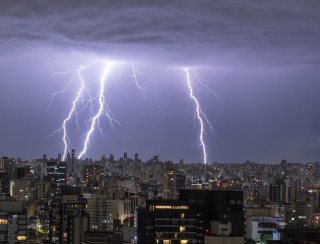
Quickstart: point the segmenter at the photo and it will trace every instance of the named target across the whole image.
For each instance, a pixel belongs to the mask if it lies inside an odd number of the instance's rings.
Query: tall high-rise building
[[[65,160],[69,165],[71,163],[71,159],[70,152],[67,152],[66,160]]]
[[[9,174],[6,172],[0,172],[0,193],[7,196],[10,194],[10,181]]]
[[[0,202],[0,210],[1,208],[0,217],[0,243],[20,243],[22,244],[27,243],[27,211],[22,201],[11,201],[5,200]]]
[[[24,177],[28,177],[30,173],[30,166],[26,165],[28,166],[18,167],[16,169],[16,177],[14,178],[19,179],[20,179]]]
[[[38,200],[45,200],[47,199],[47,195],[49,191],[50,185],[51,187],[51,182],[49,181],[36,181],[35,184],[35,198]]]
[[[90,216],[90,230],[93,231],[109,231],[109,232],[113,231],[113,221],[117,219],[124,219],[125,215],[124,202],[123,200],[111,199],[108,195],[98,194],[92,194],[90,198],[87,199],[87,210]]]
[[[127,160],[127,152],[124,152],[124,161],[126,164]]]
[[[173,163],[169,161],[168,160],[165,164],[165,168],[163,184],[163,198],[166,199],[174,199],[175,197],[175,169]]]
[[[62,161],[62,157],[60,152],[58,155],[57,161],[58,159],[59,162]]]
[[[175,187],[174,191],[175,199],[179,199],[180,191],[180,190],[185,188],[185,177],[184,175],[176,174],[175,177]]]
[[[71,166],[70,167],[71,171],[71,175],[74,174],[75,167],[75,163],[76,159],[75,149],[72,149],[71,154]]]
[[[183,201],[191,203],[195,203],[197,207],[197,212],[203,216],[205,232],[209,235],[222,236],[230,236],[239,237],[243,238],[244,234],[244,223],[243,200],[243,191],[239,189],[240,190],[197,190],[181,189],[180,192],[180,201]]]
[[[137,164],[139,159],[138,154],[139,153],[135,153],[135,161],[134,159],[135,164]]]
[[[76,188],[62,188],[60,193],[54,196],[51,203],[50,221],[49,232],[49,236],[51,243],[58,244],[77,243],[81,244],[84,240],[84,233],[89,230],[89,217],[86,212],[86,201],[81,197],[80,193],[80,189]]]
[[[147,200],[146,204],[146,208],[138,208],[138,244],[144,244],[159,243],[163,244],[186,243],[204,243],[203,226],[202,218],[198,213],[195,204],[183,202],[175,200]]]
[[[58,186],[62,186],[66,184],[66,164],[65,162],[49,161],[51,162],[47,162],[47,175],[51,178],[52,182]]]
[[[285,181],[280,181],[269,185],[269,197],[270,201],[277,203],[284,203],[288,202],[288,189],[287,185]]]
[[[4,172],[8,173],[9,178],[12,180],[14,179],[15,173],[15,160],[13,158],[3,157],[1,158],[0,159],[0,172]]]
[[[172,243],[244,243],[244,224],[243,201],[243,191],[239,190],[190,190],[182,189],[180,193],[180,200],[147,200],[146,208],[139,208],[138,213],[138,243]]]
[[[135,153],[135,155],[133,165],[133,176],[136,177],[137,173],[137,168],[139,164],[139,158],[138,153]]]
[[[113,166],[114,162],[114,155],[112,154],[110,154],[110,162]]]
[[[35,186],[35,182],[33,178],[29,177],[23,177],[25,178],[17,179],[10,181],[10,195],[17,200],[21,201],[25,201],[32,200],[33,198],[33,194]]]
[[[103,175],[104,171],[104,166],[102,165],[95,164],[91,165],[84,165],[83,168],[82,172],[83,178],[83,186],[90,186],[92,189],[94,185],[100,185],[100,176]]]

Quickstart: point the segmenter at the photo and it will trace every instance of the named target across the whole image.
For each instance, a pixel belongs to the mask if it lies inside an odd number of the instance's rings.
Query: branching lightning
[[[84,144],[83,149],[79,154],[79,158],[80,158],[86,153],[89,141],[92,134],[96,126],[100,131],[102,133],[100,126],[99,128],[100,117],[104,115],[107,117],[113,129],[113,124],[114,122],[119,123],[118,121],[114,119],[111,115],[111,112],[106,102],[105,95],[104,97],[105,84],[107,77],[108,74],[112,65],[112,63],[108,63],[101,77],[100,82],[100,86],[98,95],[99,99],[99,108],[95,115],[91,118],[91,125],[89,130],[86,135]]]
[[[199,136],[200,146],[202,147],[203,159],[203,163],[206,164],[207,162],[207,157],[206,146],[204,138],[204,134],[206,134],[205,129],[204,122],[207,124],[212,132],[213,134],[213,127],[212,125],[205,114],[202,110],[199,102],[194,93],[192,85],[192,79],[188,68],[184,68],[184,70],[186,74],[186,80],[189,92],[189,95],[195,104],[195,117],[197,118],[198,122],[200,125],[200,131]],[[194,77],[198,80],[198,75]]]
[[[82,96],[83,90],[84,92],[85,86],[84,81],[81,75],[81,71],[83,70],[83,67],[80,67],[77,71],[80,82],[81,80],[81,85],[79,90],[78,90],[77,94],[72,103],[72,106],[69,112],[67,117],[64,119],[62,124],[60,128],[56,130],[48,136],[51,136],[57,133],[62,131],[63,132],[63,136],[62,139],[64,146],[63,155],[63,159],[64,161],[68,151],[68,138],[69,140],[67,133],[67,124],[70,120],[72,117],[74,113],[77,118],[76,104],[78,103]],[[66,90],[68,85],[60,92],[60,93]],[[51,100],[52,101],[55,95],[59,93],[54,93],[54,94]],[[74,70],[72,70],[68,72],[74,72]]]
[[[197,67],[194,67],[194,78],[198,81],[195,84],[197,85],[198,89],[206,93],[206,94],[210,93],[213,94],[218,101],[220,100],[220,98],[214,90],[210,88],[207,84],[205,84],[198,74],[197,69]]]
[[[64,148],[63,151],[63,155],[62,159],[65,160],[68,152],[69,152],[69,139],[67,129],[67,125],[74,116],[78,128],[79,130],[78,116],[78,112],[83,112],[90,104],[90,117],[89,122],[91,123],[90,128],[86,135],[82,152],[79,156],[79,158],[84,155],[87,149],[90,139],[90,137],[96,126],[102,134],[102,130],[99,126],[99,120],[100,116],[105,115],[108,119],[112,127],[114,122],[119,122],[112,118],[110,110],[106,103],[104,95],[104,90],[106,77],[109,70],[111,66],[111,63],[108,63],[101,77],[100,82],[100,87],[98,92],[96,96],[92,97],[87,87],[86,86],[84,78],[82,76],[82,72],[86,69],[97,63],[98,61],[85,66],[81,66],[79,69],[72,69],[68,71],[62,72],[54,72],[54,75],[58,75],[71,73],[75,73],[70,82],[60,91],[53,93],[50,102],[50,108],[56,95],[65,92],[72,84],[76,75],[80,82],[80,87],[77,92],[72,102],[72,105],[69,111],[67,117],[63,121],[61,126],[56,130],[52,132],[49,136],[52,136],[58,132],[62,132],[62,139]],[[97,99],[99,99],[99,109],[94,115],[93,108],[93,102]],[[77,110],[79,102],[85,103],[81,110]],[[88,98],[84,99],[85,93]]]
[[[52,94],[50,102],[49,109],[51,108],[53,101],[57,95],[65,92],[73,83],[78,78],[80,85],[74,98],[71,107],[68,112],[67,116],[63,120],[61,126],[50,134],[51,136],[57,133],[62,133],[63,151],[63,160],[65,160],[68,153],[70,140],[67,128],[72,119],[74,118],[79,130],[80,127],[78,121],[78,113],[89,111],[89,117],[88,121],[89,127],[87,131],[84,135],[84,139],[82,149],[77,158],[82,158],[87,152],[90,141],[95,129],[98,129],[103,136],[102,128],[100,126],[100,121],[103,115],[105,116],[110,124],[111,128],[114,130],[114,124],[121,125],[114,117],[107,103],[105,95],[105,89],[106,83],[109,78],[110,71],[114,65],[114,62],[104,62],[104,66],[103,71],[99,79],[99,87],[95,96],[91,96],[90,92],[87,86],[87,82],[83,77],[83,71],[100,61],[97,61],[86,66],[82,66],[78,69],[73,69],[63,72],[55,72],[54,75],[73,73],[70,83],[67,83],[63,89]],[[214,95],[217,97],[216,93],[207,85],[202,81],[197,73],[197,69],[183,68],[186,75],[186,81],[189,92],[189,96],[195,105],[195,109],[194,113],[195,117],[195,124],[200,126],[199,137],[200,145],[202,149],[203,159],[203,163],[207,164],[207,151],[204,137],[206,133],[205,127],[208,127],[213,134],[213,127],[206,115],[203,111],[197,98],[194,92],[194,88]],[[154,80],[144,73],[137,70],[133,64],[131,64],[131,76],[135,85],[145,99],[148,89],[142,86],[139,82],[138,75],[143,76],[150,80]],[[158,105],[164,114],[163,110],[159,105],[155,96],[156,105]],[[98,105],[98,109],[95,111],[96,104]]]
[[[149,75],[143,72],[139,71],[135,68],[134,64],[131,64],[132,73],[131,76],[133,79],[137,88],[141,93],[145,100],[146,98],[146,92],[151,91],[146,88],[141,86],[138,80],[138,75],[142,76],[151,81],[155,84],[155,87],[153,91],[154,95],[153,97],[155,102],[155,103],[160,110],[161,112],[164,116],[166,115],[164,110],[161,106],[157,98],[157,82]]]
[[[145,98],[145,93],[147,90],[147,89],[141,86],[138,81],[137,74],[138,71],[136,71],[134,64],[131,64],[132,72],[131,76],[133,79],[137,88],[138,88],[145,100],[146,96]],[[140,73],[144,75],[146,74],[139,72]]]

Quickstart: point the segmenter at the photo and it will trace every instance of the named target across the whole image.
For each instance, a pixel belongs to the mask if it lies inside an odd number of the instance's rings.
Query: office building
[[[175,187],[174,191],[175,195],[175,199],[179,199],[180,194],[180,190],[185,188],[185,177],[184,175],[176,174],[175,177]]]
[[[175,170],[174,166],[172,162],[169,161],[165,163],[165,167],[163,183],[163,199],[174,199],[175,197]]]
[[[6,172],[0,172],[0,191],[1,195],[8,196],[10,195],[10,181],[9,174]]]
[[[6,244],[27,243],[27,212],[21,201],[8,201],[4,200],[0,202],[0,244]]]
[[[92,165],[84,165],[83,167],[82,174],[83,182],[83,186],[90,186],[92,190],[94,185],[99,185],[100,182],[99,177],[104,175],[104,166],[95,164]]]
[[[202,216],[197,213],[197,209],[194,204],[173,200],[147,200],[146,208],[139,208],[138,213],[138,238],[137,243],[146,244],[157,243],[161,244],[190,243],[203,243],[203,223]]]
[[[228,189],[224,190],[194,190],[182,189],[180,192],[180,200],[189,203],[196,204],[197,208],[197,212],[203,216],[204,222],[204,228],[207,235],[224,236],[237,236],[243,238],[244,234],[244,223],[243,200],[243,190],[232,190]]]
[[[51,179],[53,184],[54,184],[58,187],[63,186],[66,184],[66,164],[65,162],[51,161],[49,162],[47,162],[47,174],[50,178]]]
[[[113,232],[113,221],[117,219],[124,220],[126,216],[125,215],[124,200],[112,199],[107,195],[99,194],[92,194],[91,197],[87,198],[87,211],[90,216],[90,231],[102,231]]]
[[[16,199],[17,200],[21,201],[25,201],[32,200],[34,196],[34,192],[35,182],[32,178],[28,177],[24,178],[18,179],[11,181],[10,182],[10,195]]]
[[[10,180],[13,180],[15,175],[15,160],[11,158],[6,157],[2,157],[1,159],[0,157],[0,172],[6,172],[8,175]]]
[[[72,149],[71,152],[71,165],[69,165],[70,170],[70,174],[72,175],[74,174],[75,166],[76,157],[75,153],[75,149]]]
[[[89,230],[89,218],[86,212],[86,201],[81,197],[80,193],[80,189],[74,187],[72,188],[68,188],[62,187],[61,193],[55,195],[52,200],[51,206],[50,217],[49,236],[52,243],[60,244],[65,242],[65,244],[70,243],[81,244],[84,239],[84,233]]]

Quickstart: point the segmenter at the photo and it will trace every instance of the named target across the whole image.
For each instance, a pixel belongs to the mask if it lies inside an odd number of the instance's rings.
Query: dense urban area
[[[291,163],[284,160],[275,164],[262,164],[249,161],[235,164],[220,164],[216,162],[207,164],[197,163],[186,164],[182,159],[177,164],[169,161],[162,162],[157,155],[144,163],[136,153],[132,158],[126,153],[117,160],[112,154],[95,161],[90,159],[78,160],[74,149],[64,161],[59,153],[58,158],[49,158],[45,155],[39,159],[28,161],[6,157],[0,158],[1,199],[0,204],[0,243],[161,243],[165,244],[176,243],[292,243],[317,243],[320,238],[320,207],[320,184],[319,177],[320,162],[302,163]]]

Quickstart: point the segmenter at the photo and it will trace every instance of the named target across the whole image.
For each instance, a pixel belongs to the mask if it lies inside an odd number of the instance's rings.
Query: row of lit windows
[[[178,209],[184,210],[188,210],[189,208],[188,206],[182,205],[178,206],[170,205],[150,205],[150,210],[153,211],[156,209],[167,209],[180,210]]]

